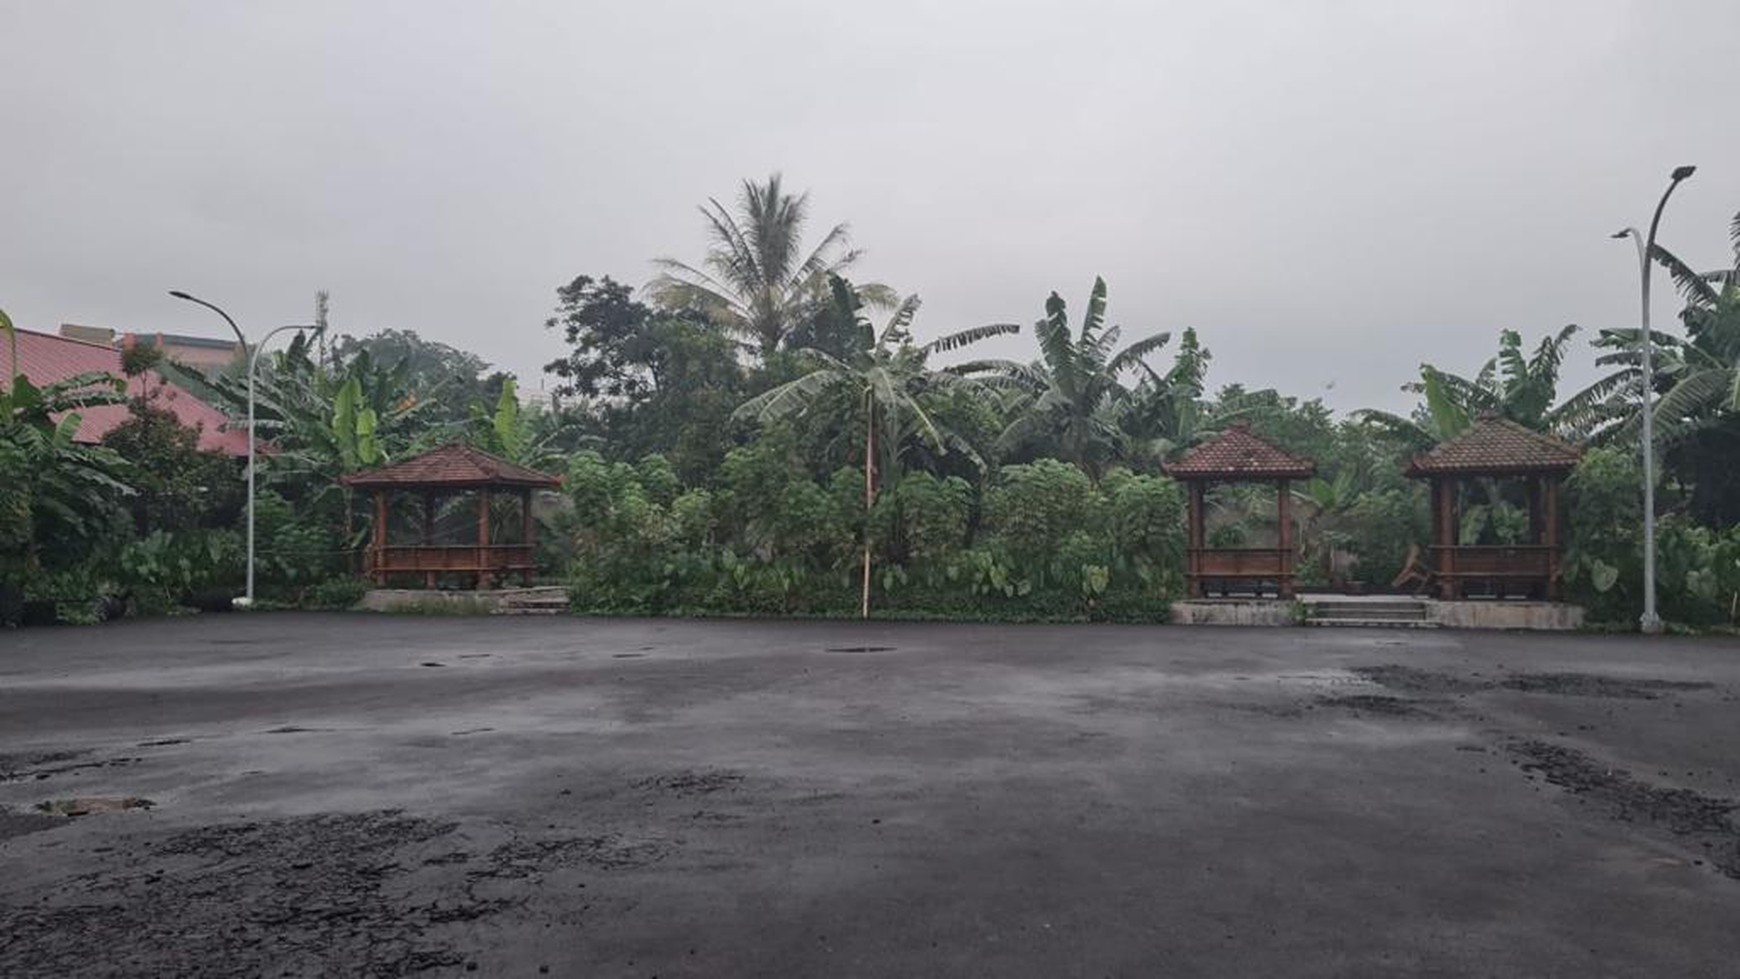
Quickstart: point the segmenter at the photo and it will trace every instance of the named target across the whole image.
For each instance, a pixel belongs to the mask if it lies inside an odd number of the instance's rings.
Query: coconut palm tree
[[[952,368],[963,376],[989,378],[1023,390],[1030,396],[1026,406],[999,438],[999,448],[1008,456],[1028,449],[1049,453],[1077,465],[1097,478],[1108,461],[1122,454],[1125,441],[1119,418],[1131,393],[1123,382],[1124,375],[1143,367],[1144,358],[1170,341],[1170,332],[1156,333],[1118,350],[1121,327],[1105,325],[1107,290],[1103,278],[1096,278],[1078,330],[1070,329],[1065,301],[1054,291],[1045,303],[1046,316],[1034,324],[1043,358],[1028,365],[1004,360],[980,360]]]
[[[1016,324],[996,324],[960,331],[924,344],[915,344],[909,328],[921,302],[917,296],[905,297],[880,332],[861,314],[865,303],[858,290],[836,275],[829,277],[830,297],[836,313],[858,323],[859,349],[846,360],[811,348],[798,354],[816,364],[811,372],[750,399],[736,410],[734,417],[768,424],[800,416],[841,393],[849,393],[861,407],[864,422],[865,494],[866,515],[874,505],[879,475],[884,487],[895,482],[904,436],[915,435],[934,453],[943,454],[952,448],[972,454],[972,448],[933,416],[925,404],[927,391],[974,383],[958,375],[931,370],[927,365],[929,354],[953,350],[993,336],[1019,332]],[[863,571],[863,615],[868,616],[871,550],[866,530]]]
[[[801,242],[809,210],[809,194],[791,195],[784,191],[780,174],[772,174],[765,183],[743,181],[735,214],[714,197],[702,209],[712,244],[698,267],[673,258],[658,258],[653,264],[662,271],[646,288],[653,301],[670,308],[700,310],[719,328],[755,346],[762,358],[781,347],[789,335],[829,300],[828,276],[842,274],[863,255],[851,245],[846,224],[835,224],[806,255]],[[885,286],[860,285],[858,295],[874,304],[893,298]]]

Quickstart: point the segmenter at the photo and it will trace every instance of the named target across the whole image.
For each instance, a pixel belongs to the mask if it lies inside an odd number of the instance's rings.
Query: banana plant
[[[0,577],[26,573],[36,567],[43,547],[51,543],[63,550],[99,535],[107,525],[114,499],[134,492],[126,481],[129,466],[118,454],[106,448],[81,444],[74,439],[82,421],[82,408],[125,403],[125,380],[105,373],[86,373],[38,387],[18,369],[16,329],[4,312],[0,310],[0,328],[9,347],[9,376],[0,392],[0,551],[10,558],[0,562]]]

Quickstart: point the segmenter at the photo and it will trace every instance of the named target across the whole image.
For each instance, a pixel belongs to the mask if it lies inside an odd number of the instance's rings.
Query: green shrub
[[[359,606],[364,596],[373,588],[372,583],[365,579],[352,577],[335,577],[315,584],[306,593],[305,604],[308,608],[323,610],[349,610]]]

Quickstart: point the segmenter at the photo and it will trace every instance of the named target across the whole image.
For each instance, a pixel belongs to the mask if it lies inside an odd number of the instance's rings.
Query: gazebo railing
[[[1192,574],[1213,577],[1265,576],[1270,577],[1291,573],[1288,550],[1280,548],[1190,548],[1187,552],[1188,571]]]
[[[1429,547],[1432,570],[1441,575],[1459,577],[1504,577],[1545,579],[1553,573],[1553,558],[1557,547],[1546,545],[1454,545]]]
[[[460,572],[467,573],[527,571],[535,568],[535,549],[533,545],[519,544],[461,545],[399,545],[371,546],[366,549],[368,571],[379,575],[418,572]]]

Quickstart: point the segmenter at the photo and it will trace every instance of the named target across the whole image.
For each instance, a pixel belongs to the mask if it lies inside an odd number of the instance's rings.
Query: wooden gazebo
[[[420,576],[425,587],[434,588],[441,575],[473,576],[476,587],[483,590],[516,573],[528,585],[535,569],[535,523],[532,504],[535,491],[559,487],[561,479],[508,461],[467,445],[450,444],[381,468],[342,476],[340,482],[354,489],[372,491],[374,516],[371,542],[365,551],[364,572],[383,587],[394,574]],[[443,544],[434,542],[437,508],[443,499],[473,492],[477,498],[475,543]],[[417,544],[390,541],[389,520],[392,503],[407,496],[420,500],[421,533]],[[521,540],[511,543],[499,543],[492,538],[492,500],[507,497],[517,500]]]
[[[1444,601],[1464,598],[1477,591],[1500,597],[1515,593],[1555,601],[1561,597],[1559,486],[1580,459],[1580,450],[1565,442],[1489,413],[1478,418],[1469,430],[1412,459],[1404,471],[1408,477],[1430,480],[1434,536],[1427,563],[1433,586]],[[1476,479],[1522,480],[1529,522],[1527,543],[1461,545],[1460,529],[1462,485]]]
[[[1315,462],[1297,458],[1250,432],[1248,424],[1239,421],[1215,438],[1192,449],[1180,461],[1162,466],[1164,472],[1188,486],[1187,596],[1205,598],[1213,587],[1225,592],[1231,586],[1247,585],[1260,595],[1266,585],[1273,587],[1281,598],[1293,596],[1295,552],[1291,511],[1291,481],[1314,476]],[[1274,483],[1277,494],[1278,546],[1270,548],[1208,548],[1204,497],[1210,484],[1237,482]]]

